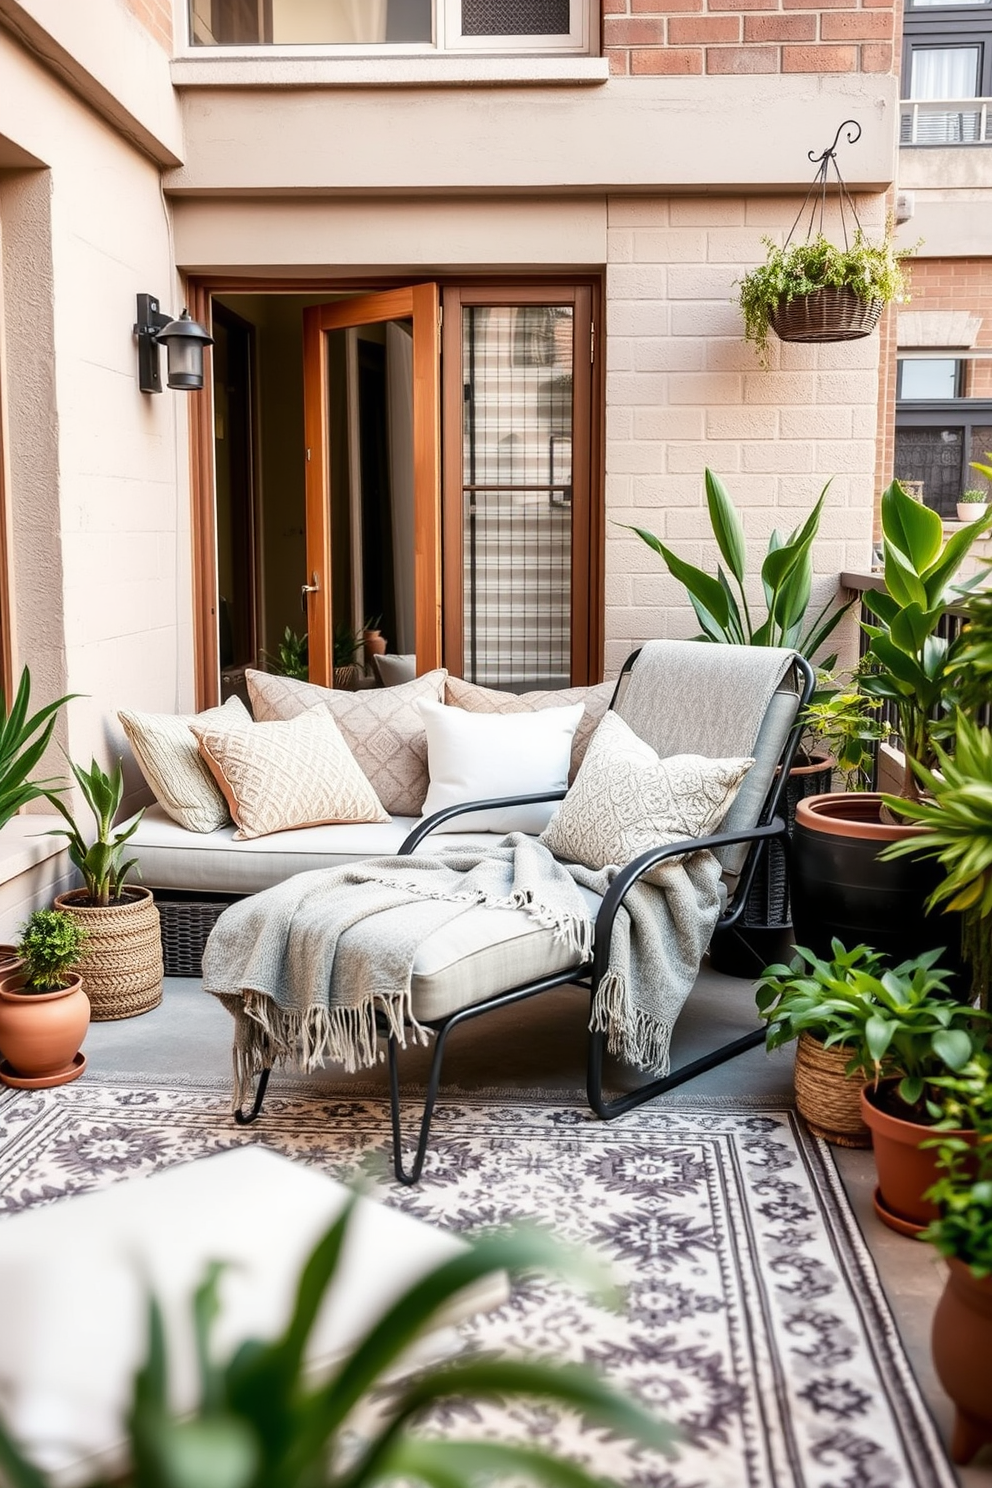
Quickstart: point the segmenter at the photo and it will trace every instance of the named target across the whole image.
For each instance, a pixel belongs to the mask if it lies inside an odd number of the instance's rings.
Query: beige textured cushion
[[[583,703],[584,713],[573,738],[569,780],[574,781],[596,727],[607,711],[616,685],[612,682],[554,690],[539,690],[517,694],[487,688],[449,676],[445,683],[445,702],[471,712],[504,714],[534,711]]]
[[[251,716],[239,698],[232,696],[221,706],[196,715],[166,715],[120,710],[118,715],[142,774],[159,802],[172,818],[187,830],[199,833],[213,832],[231,820],[226,800],[198,751],[196,739],[189,728],[194,723],[224,731],[234,728],[249,729],[253,727]]]
[[[699,755],[680,755],[662,759],[613,712],[608,712],[593,736],[576,780],[539,840],[560,857],[595,869],[609,864],[623,866],[648,849],[709,834],[719,826],[753,760],[749,758],[709,759]]]
[[[263,722],[292,719],[316,707],[330,712],[353,756],[388,812],[396,815],[419,816],[428,789],[427,738],[417,701],[442,701],[446,670],[436,669],[415,680],[388,688],[349,692],[251,670],[245,673],[255,721]]]
[[[334,822],[389,821],[376,794],[351,755],[331,715],[319,708],[290,721],[256,724],[249,730],[223,731],[191,724],[202,754],[224,794],[237,829],[234,840],[243,840],[299,827]]]

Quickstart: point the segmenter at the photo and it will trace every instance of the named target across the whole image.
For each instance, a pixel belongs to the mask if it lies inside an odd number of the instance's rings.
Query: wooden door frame
[[[534,289],[546,297],[549,286],[573,292],[582,285],[589,290],[595,338],[595,355],[591,365],[591,396],[589,420],[590,502],[589,540],[590,570],[588,646],[586,650],[586,669],[589,682],[602,679],[604,663],[605,516],[604,503],[605,481],[603,456],[605,435],[603,300],[603,275],[548,276],[536,271],[511,275],[435,275],[442,296],[450,289],[492,292]],[[211,365],[208,350],[204,390],[188,395],[190,479],[192,637],[194,650],[195,705],[198,712],[219,702],[220,684],[217,640],[216,519],[213,479],[213,406]],[[185,276],[185,301],[192,316],[210,330],[213,295],[282,294],[364,294],[394,288],[399,275],[381,276],[355,281],[316,276],[202,275]],[[423,557],[444,569],[442,548],[444,538],[443,519],[434,554]],[[403,277],[406,284],[416,283],[413,275]]]
[[[470,305],[506,307],[560,303],[574,306],[576,338],[573,346],[572,439],[573,467],[570,681],[577,686],[602,680],[604,666],[604,583],[603,434],[602,389],[601,280],[588,278],[544,279],[529,276],[523,284],[519,279],[498,278],[442,285],[443,327],[443,479],[442,483],[443,543],[450,560],[443,565],[443,663],[455,676],[464,674],[464,611],[463,566],[459,558],[463,541],[462,471],[463,451],[463,402],[461,309]],[[588,428],[588,440],[574,437],[574,430]]]

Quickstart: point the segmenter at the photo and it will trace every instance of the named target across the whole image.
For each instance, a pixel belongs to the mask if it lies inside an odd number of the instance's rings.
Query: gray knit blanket
[[[521,910],[574,951],[577,967],[591,959],[593,925],[578,883],[603,894],[617,869],[591,870],[558,862],[543,844],[522,834],[512,834],[488,848],[372,860],[298,875],[226,908],[211,932],[203,956],[203,984],[235,1017],[233,1106],[243,1105],[260,1070],[282,1062],[308,1073],[329,1059],[351,1072],[378,1060],[377,1012],[403,1047],[408,1036],[423,1043],[428,1035],[415,1016],[411,993],[414,960],[420,944],[475,904],[499,911]],[[719,911],[719,865],[708,852],[666,866],[665,887],[636,884],[615,922],[609,968],[593,1001],[592,1024],[605,1030],[611,1050],[640,1069],[666,1070],[672,1026],[693,983]]]

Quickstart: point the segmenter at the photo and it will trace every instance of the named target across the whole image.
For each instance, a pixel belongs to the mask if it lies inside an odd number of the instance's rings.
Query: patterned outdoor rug
[[[825,1145],[805,1137],[789,1112],[696,1106],[645,1108],[606,1125],[580,1109],[465,1100],[439,1107],[432,1150],[419,1188],[404,1191],[382,1176],[377,1196],[430,1222],[467,1233],[525,1218],[547,1225],[566,1242],[591,1246],[608,1259],[624,1291],[625,1311],[617,1313],[549,1278],[528,1282],[499,1313],[482,1315],[465,1327],[468,1347],[586,1360],[682,1430],[677,1461],[656,1460],[536,1406],[451,1410],[440,1424],[465,1428],[553,1442],[625,1488],[951,1488],[956,1481],[908,1365],[874,1270]],[[387,1111],[381,1103],[271,1092],[260,1125],[245,1131],[232,1125],[225,1091],[128,1089],[81,1082],[58,1090],[0,1096],[0,1214],[152,1172],[245,1142],[260,1141],[293,1158],[345,1178],[368,1156],[387,1157]]]

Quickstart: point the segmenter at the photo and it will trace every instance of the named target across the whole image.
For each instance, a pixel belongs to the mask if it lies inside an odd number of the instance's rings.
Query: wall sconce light
[[[172,389],[190,391],[203,389],[203,348],[214,340],[200,324],[190,318],[185,308],[177,320],[161,312],[157,298],[147,294],[137,294],[137,320],[133,330],[138,342],[138,380],[140,390],[145,393],[158,393],[162,391],[159,348],[163,343],[167,349],[167,384]]]

